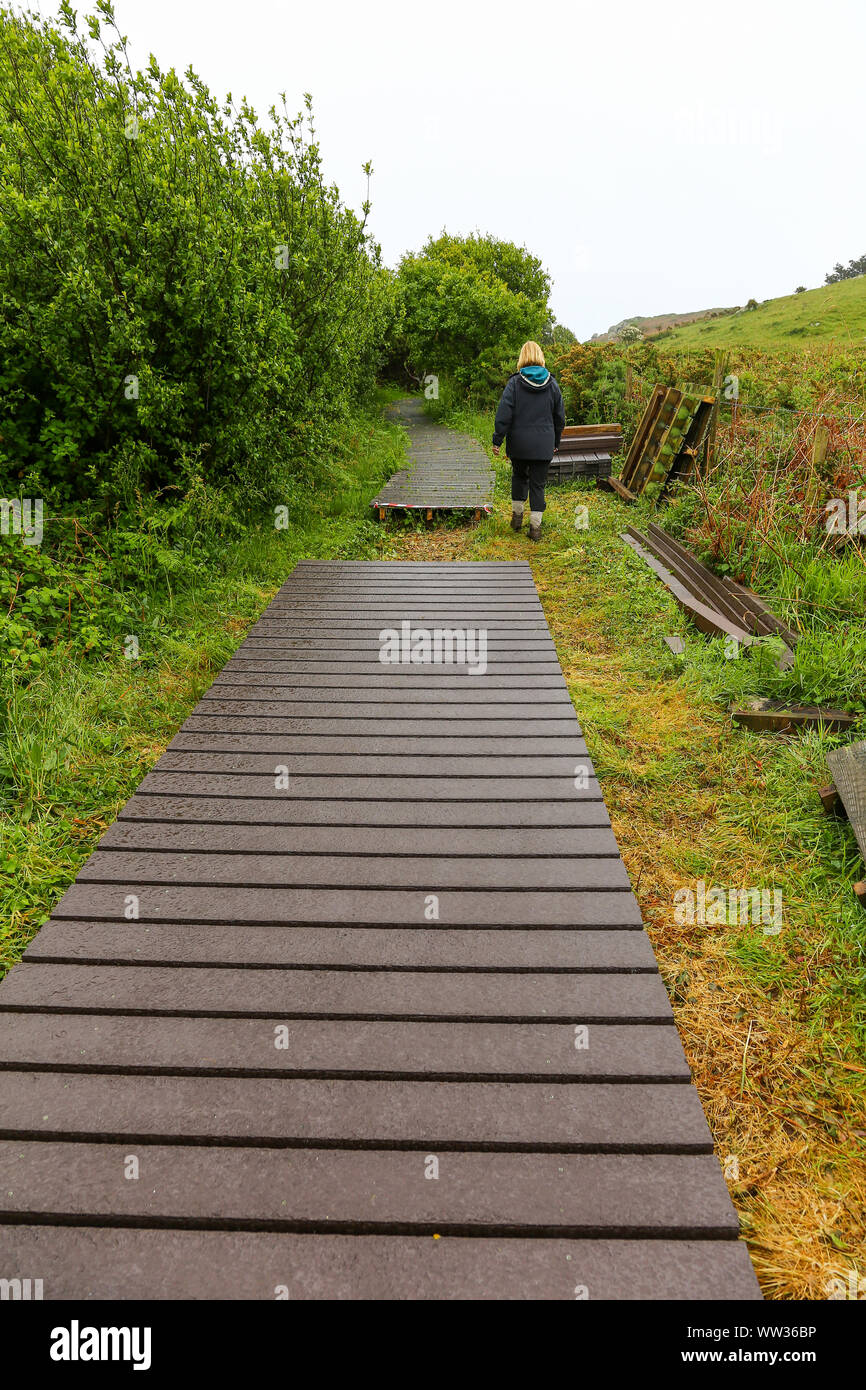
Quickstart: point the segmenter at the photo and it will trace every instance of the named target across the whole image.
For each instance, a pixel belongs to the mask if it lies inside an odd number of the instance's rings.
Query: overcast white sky
[[[866,254],[866,0],[691,0],[548,0],[371,0],[116,0],[116,11],[137,67],[154,51],[162,67],[192,65],[217,95],[246,96],[262,117],[282,89],[292,110],[311,91],[327,173],[353,207],[364,199],[363,160],[374,161],[372,227],[389,265],[444,227],[452,232],[487,231],[528,246],[550,270],[556,316],[584,338],[627,316],[737,304],[819,285],[834,262]],[[31,7],[54,14],[55,0],[38,0]],[[81,15],[90,12],[88,0],[72,0]]]

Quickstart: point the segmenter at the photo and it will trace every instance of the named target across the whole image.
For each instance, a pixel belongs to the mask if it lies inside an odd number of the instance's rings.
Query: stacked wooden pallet
[[[610,481],[610,486],[626,500],[632,501],[641,494],[658,498],[675,480],[685,478],[692,471],[709,426],[715,401],[715,396],[690,394],[657,384],[654,390],[628,451],[620,477]]]
[[[589,424],[565,426],[559,446],[553,457],[548,474],[548,482],[558,482],[578,476],[586,476],[604,479],[610,478],[613,455],[621,450],[622,444],[622,426],[617,423],[605,424]]]

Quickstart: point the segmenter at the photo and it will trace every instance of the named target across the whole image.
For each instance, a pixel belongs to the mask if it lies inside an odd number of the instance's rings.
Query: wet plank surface
[[[430,419],[419,400],[403,400],[392,406],[393,415],[405,426],[409,436],[409,461],[407,467],[397,471],[371,502],[375,508],[384,509],[447,511],[468,509],[489,512],[493,500],[494,472],[486,453],[475,439],[445,428]],[[491,584],[491,598],[499,596]],[[301,602],[308,595],[299,594]]]

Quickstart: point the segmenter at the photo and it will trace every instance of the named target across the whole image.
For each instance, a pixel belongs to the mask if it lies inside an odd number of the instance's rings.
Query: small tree
[[[866,273],[866,254],[858,259],[851,259],[846,267],[837,262],[833,271],[825,276],[825,284],[837,283],[844,280],[858,277]]]
[[[806,286],[801,285],[796,288],[795,293],[799,294],[806,291]]]
[[[629,324],[622,328],[618,335],[618,340],[623,343],[631,343],[641,341],[645,338],[641,329],[637,325]]]

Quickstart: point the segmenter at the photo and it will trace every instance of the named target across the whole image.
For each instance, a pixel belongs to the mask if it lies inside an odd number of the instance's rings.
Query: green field
[[[857,278],[764,302],[757,309],[745,310],[710,320],[699,321],[656,336],[652,341],[684,347],[710,347],[745,346],[777,350],[815,344],[837,344],[840,348],[866,345],[866,275]]]

